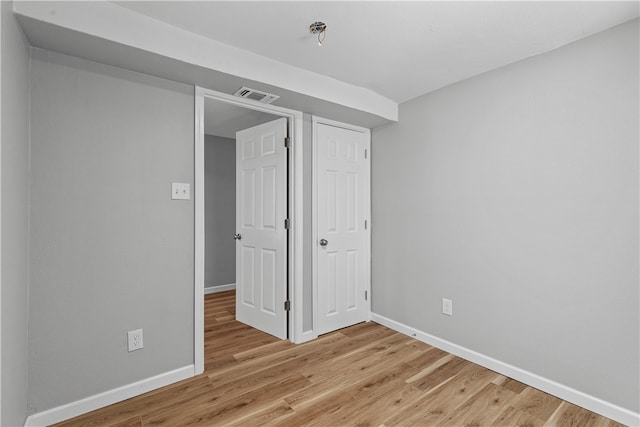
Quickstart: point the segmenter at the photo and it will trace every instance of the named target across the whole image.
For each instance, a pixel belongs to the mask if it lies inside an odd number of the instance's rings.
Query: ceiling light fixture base
[[[318,38],[318,42],[319,46],[322,46],[322,42],[323,42],[326,36],[326,32],[327,26],[324,22],[318,21],[316,21],[309,26],[309,30],[311,34],[317,34]]]

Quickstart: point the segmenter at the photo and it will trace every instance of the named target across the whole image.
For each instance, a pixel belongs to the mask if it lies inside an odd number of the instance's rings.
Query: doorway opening
[[[253,111],[212,99],[205,99],[204,135],[204,151],[205,156],[204,165],[205,180],[204,184],[205,198],[205,273],[204,292],[208,294],[232,290],[236,290],[236,242],[234,238],[236,231],[236,132],[277,119],[279,117],[266,113]]]
[[[207,296],[207,320],[217,309],[223,320],[232,315],[242,322],[279,338],[297,342],[302,322],[295,322],[302,313],[297,308],[296,299],[301,297],[301,259],[295,247],[301,247],[302,229],[301,185],[297,185],[296,177],[301,168],[301,150],[296,150],[296,145],[302,142],[302,113],[235,97],[196,87],[195,187],[195,242],[194,325],[195,374],[203,373],[205,358],[205,292]],[[229,307],[235,295],[235,307]],[[218,305],[212,312],[210,304]]]

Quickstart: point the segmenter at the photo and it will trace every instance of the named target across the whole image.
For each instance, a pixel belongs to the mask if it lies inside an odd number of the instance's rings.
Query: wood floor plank
[[[464,425],[465,426],[488,426],[503,411],[505,406],[509,406],[516,396],[514,392],[504,387],[491,383],[489,383],[479,392],[473,396],[452,414],[442,419],[438,424],[442,426]]]
[[[277,400],[274,405],[265,408],[261,410],[249,413],[244,417],[239,417],[231,422],[226,426],[234,427],[259,426],[282,425],[286,419],[295,414],[295,411],[283,400]]]
[[[285,400],[298,411],[311,407],[320,399],[334,403],[338,396],[348,396],[348,398],[362,398],[359,394],[393,379],[401,374],[405,377],[413,374],[416,369],[403,362],[403,355],[399,352],[414,352],[415,350],[404,345],[405,336],[391,336],[385,341],[374,346],[362,348],[361,352],[352,352],[345,356],[337,369],[331,369],[331,365],[317,366],[320,371],[318,375],[309,375],[308,368],[301,370],[314,385],[308,387],[295,394],[288,396]],[[395,355],[388,364],[381,367],[379,360],[389,357],[391,353]],[[326,408],[316,412],[323,412]],[[370,369],[375,366],[379,369]]]
[[[238,365],[238,369],[226,373],[228,374],[209,377],[210,381],[215,391],[222,390],[227,395],[231,397],[263,387],[268,383],[284,379],[290,376],[294,373],[299,374],[298,369],[299,365],[308,362],[308,359],[295,359],[286,361],[256,370],[247,370],[244,366]]]
[[[205,372],[211,372],[217,369],[225,369],[232,365],[237,365],[237,361],[231,355],[224,358],[205,358],[204,362]]]
[[[395,381],[390,388],[383,393],[379,394],[370,401],[362,401],[357,409],[350,414],[346,414],[340,419],[338,424],[343,425],[372,426],[377,426],[382,425],[387,418],[389,414],[398,413],[424,396],[422,391],[403,381]]]
[[[498,427],[509,427],[513,426],[526,427],[541,427],[545,425],[545,422],[536,417],[509,406],[497,418],[492,421],[490,425]]]
[[[363,322],[343,329],[339,331],[347,336],[351,337],[355,337],[359,335],[364,334],[371,332],[375,332],[377,328],[376,329],[376,324],[369,322]]]
[[[313,341],[313,345],[306,343],[298,345],[294,345],[290,343],[283,347],[281,351],[265,353],[263,350],[261,354],[259,349],[248,350],[239,353],[237,357],[238,361],[244,363],[248,366],[253,366],[255,360],[258,359],[257,363],[262,365],[270,363],[274,361],[280,360],[284,357],[291,359],[306,355],[315,354],[320,357],[326,353],[338,354],[341,353],[342,343],[348,341],[344,335],[339,332],[330,335],[326,335]]]
[[[365,375],[376,368],[381,361],[393,354],[402,351],[402,341],[404,338],[399,334],[394,334],[368,345],[360,347],[357,351],[352,351],[329,359],[320,364],[306,367],[302,372],[311,382],[334,382],[345,377],[353,376],[355,372],[361,375]]]
[[[132,399],[129,399],[101,410],[95,411],[62,423],[57,426],[116,426],[136,418],[140,418],[140,415],[157,407],[159,401],[166,401],[168,406],[175,404],[179,406],[186,401],[205,392],[210,385],[208,377],[202,375],[190,379],[181,381],[163,388],[155,390]]]
[[[248,358],[237,358],[238,364],[214,371],[210,375],[211,381],[217,381],[217,378],[223,375],[228,376],[240,376],[244,375],[240,370],[244,372],[256,372],[264,369],[268,369],[276,364],[294,360],[297,369],[303,369],[311,358],[314,363],[318,364],[327,359],[331,358],[333,346],[330,344],[335,344],[345,338],[345,335],[337,334],[331,337],[323,338],[323,344],[327,345],[320,348],[302,345],[296,346],[290,343],[286,346],[281,346],[281,351],[263,353],[261,357],[248,356]],[[241,355],[245,355],[249,352],[242,352]]]
[[[436,425],[441,419],[457,412],[455,411],[499,376],[496,373],[478,365],[470,364],[464,368],[453,378],[440,386],[434,388],[426,393],[421,390],[423,394],[422,398],[409,406],[400,408],[397,412],[389,414],[383,422],[387,426],[400,425]]]
[[[558,398],[533,388],[527,388],[519,394],[512,404],[514,408],[543,420],[548,420],[555,412],[562,402],[562,400]]]
[[[255,347],[245,350],[233,352],[233,357],[240,362],[246,362],[258,359],[264,360],[266,354],[280,354],[280,352],[298,347],[290,342],[285,340],[280,340],[257,347]],[[338,339],[345,336],[336,334],[334,338]]]
[[[547,422],[547,425],[556,425],[566,427],[584,427],[612,425],[622,426],[622,425],[613,421],[597,415],[583,408],[577,406],[565,401],[563,401],[555,412]]]
[[[364,381],[359,382],[338,391],[338,394],[347,400],[339,409],[330,414],[320,414],[316,420],[321,424],[349,425],[359,419],[358,424],[362,425],[371,422],[377,425],[384,419],[383,414],[395,407],[407,404],[420,398],[423,393],[414,387],[406,383],[403,379],[410,375],[414,368],[404,363],[390,367],[372,375]],[[328,396],[333,402],[335,398]]]
[[[95,418],[85,419],[85,421],[74,421],[74,425],[80,425],[88,427],[98,426],[121,427],[143,427],[141,415],[136,415],[129,418],[124,419],[120,419],[120,417],[111,418]],[[67,425],[66,423],[62,423],[58,425]]]
[[[324,335],[312,341],[298,345],[283,341],[235,321],[235,291],[205,295],[205,373],[200,375],[64,422],[61,426],[143,427],[154,426],[337,426],[420,426],[455,425],[621,427],[617,423],[477,365],[372,322],[363,323]]]
[[[493,382],[497,384],[507,388],[516,393],[519,394],[526,389],[527,389],[527,385],[520,382],[507,377],[502,375]]]
[[[438,386],[457,375],[462,369],[472,363],[458,357],[453,356],[450,360],[431,371],[428,375],[424,375],[420,378],[411,382],[416,387],[424,391],[430,390]]]
[[[223,425],[249,417],[255,412],[270,408],[274,405],[274,399],[279,400],[285,395],[309,383],[302,375],[294,374],[284,379],[266,384],[262,387],[239,395],[232,398],[222,398],[215,402],[209,401],[205,404],[191,403],[188,412],[164,411],[143,417],[143,425],[178,425],[182,426],[201,425]]]
[[[450,354],[449,353],[431,346],[424,344],[425,350],[421,355],[408,362],[412,365],[422,370],[432,366],[434,362]]]

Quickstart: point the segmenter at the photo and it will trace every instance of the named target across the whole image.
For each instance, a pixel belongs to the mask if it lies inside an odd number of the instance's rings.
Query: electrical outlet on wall
[[[128,351],[130,352],[144,348],[143,347],[143,332],[142,328],[137,330],[131,331],[128,332]]]
[[[452,303],[452,299],[442,298],[442,314],[443,314],[451,316],[453,315]]]

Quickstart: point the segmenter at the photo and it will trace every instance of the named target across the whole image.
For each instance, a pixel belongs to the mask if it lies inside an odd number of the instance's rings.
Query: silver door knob
[[[321,239],[319,243],[321,245],[319,246],[326,247],[328,245],[328,241],[325,239]]]
[[[239,234],[235,234],[234,237],[235,240],[241,240],[242,237],[241,234],[237,233]]]

